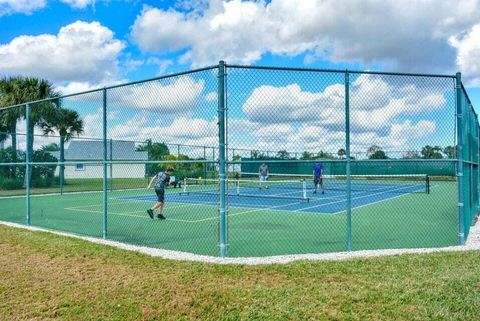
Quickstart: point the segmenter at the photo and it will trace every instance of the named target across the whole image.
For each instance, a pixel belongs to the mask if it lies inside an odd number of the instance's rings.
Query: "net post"
[[[206,160],[207,162],[206,150],[206,146],[203,146],[203,153],[204,161],[203,165],[204,169],[204,178],[207,179],[207,164]],[[206,181],[204,181],[204,185],[206,185]]]
[[[102,121],[103,119],[103,136],[102,140],[103,144],[103,238],[106,239],[108,235],[107,231],[108,223],[108,207],[107,200],[108,202],[107,187],[107,183],[108,179],[107,174],[107,91],[105,87],[103,90],[103,104],[102,108],[103,114]]]
[[[457,146],[457,157],[458,161],[457,166],[458,195],[458,241],[461,246],[465,243],[465,230],[464,223],[465,215],[464,217],[465,202],[463,193],[464,169],[463,156],[464,158],[464,129],[462,101],[461,73],[457,71],[456,76],[455,86],[456,94],[456,112],[457,116],[456,119],[457,137],[458,141]]]
[[[187,192],[187,180],[185,177],[183,180],[183,191],[185,195]]]
[[[306,181],[304,180],[302,180],[302,184],[303,198],[305,201],[307,198],[307,194]]]
[[[26,140],[26,161],[25,176],[26,198],[26,221],[27,225],[31,225],[31,211],[30,196],[31,190],[30,192],[31,172],[31,160],[30,147],[29,149],[31,139],[30,132],[29,127],[30,129],[30,111],[31,107],[30,104],[26,104],[26,116],[25,114],[26,122],[26,127],[27,131]]]
[[[349,73],[347,69],[345,72],[345,137],[346,164],[346,178],[347,182],[346,201],[346,208],[347,230],[347,251],[352,251],[352,226],[351,203],[351,170],[350,165],[351,161],[350,152],[350,108],[349,85]]]
[[[219,164],[220,202],[219,206],[220,224],[220,257],[226,257],[227,253],[226,217],[226,185],[225,178],[226,166],[225,157],[226,145],[225,132],[226,126],[225,98],[225,62],[220,60],[218,68],[219,73],[218,78],[218,113],[219,135]]]

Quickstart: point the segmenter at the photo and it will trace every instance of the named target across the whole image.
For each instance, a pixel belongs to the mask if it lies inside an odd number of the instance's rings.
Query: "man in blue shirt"
[[[323,176],[323,166],[321,163],[317,162],[316,162],[313,169],[313,173],[314,187],[313,194],[316,194],[318,186],[320,186],[321,190],[321,193],[324,194],[323,179],[322,174]]]

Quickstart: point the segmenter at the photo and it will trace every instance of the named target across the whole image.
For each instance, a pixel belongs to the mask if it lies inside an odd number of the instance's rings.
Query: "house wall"
[[[65,166],[65,178],[103,178],[103,165],[98,165],[84,164],[83,169],[77,169],[76,165]],[[112,164],[113,178],[145,178],[145,164]],[[55,171],[55,175],[58,176],[59,174],[59,167],[58,165]],[[107,169],[107,174],[110,178],[110,167],[108,164]]]

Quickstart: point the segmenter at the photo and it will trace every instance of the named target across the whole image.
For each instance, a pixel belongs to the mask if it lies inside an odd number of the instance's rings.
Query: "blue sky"
[[[229,63],[320,68],[396,71],[453,74],[460,70],[475,107],[480,106],[480,0],[438,1],[434,7],[431,1],[416,1],[414,5],[401,1],[328,1],[314,0],[292,1],[282,0],[260,1],[182,0],[173,1],[107,0],[0,0],[0,76],[22,74],[50,79],[64,94],[216,64],[222,58]],[[335,106],[334,97],[326,97],[336,90],[338,82],[326,80],[322,85],[290,75],[278,80],[271,75],[236,88],[238,95],[232,98],[234,126],[239,131],[231,134],[232,142],[239,146],[277,149],[283,146],[299,150],[303,147],[314,150],[321,147],[307,144],[316,136],[322,136],[321,148],[335,151],[343,139],[340,123],[333,121],[331,116],[317,115],[307,105],[323,103]],[[425,143],[449,144],[452,139],[445,132],[451,132],[451,97],[443,89],[426,93],[421,88],[424,84],[416,83],[417,91],[407,93],[403,100],[397,97],[400,90],[409,91],[405,83],[396,90],[387,81],[379,83],[389,96],[376,114],[367,106],[357,116],[373,124],[382,112],[386,126],[360,126],[354,137],[360,150],[370,143],[377,143],[391,150],[419,149]],[[147,98],[144,106],[128,105],[127,98],[112,116],[112,134],[131,139],[143,139],[155,133],[165,133],[166,139],[178,142],[205,144],[213,142],[215,133],[215,112],[205,115],[200,106],[212,105],[213,78],[206,76],[180,79],[162,83],[151,92],[167,94],[174,88],[185,91],[189,86],[198,91],[195,97],[171,97],[158,109],[171,113],[167,105],[186,106],[192,104],[198,108],[187,113],[174,113],[158,122]],[[88,120],[98,121],[96,105],[90,101],[82,106],[78,100],[72,103]],[[418,98],[430,95],[431,101],[419,106],[411,106],[405,97]],[[359,94],[371,95],[361,78],[357,84]],[[129,94],[136,98],[148,95],[145,89],[131,90]],[[420,132],[404,142],[398,137],[413,131]],[[189,128],[178,130],[182,126],[190,127],[185,119],[199,127],[195,134]],[[309,114],[310,123],[302,123],[300,112]],[[273,119],[268,121],[259,112],[260,107]],[[267,93],[276,101],[259,101]],[[89,135],[97,135],[98,126],[91,126]],[[285,119],[279,116],[286,111],[295,116]]]

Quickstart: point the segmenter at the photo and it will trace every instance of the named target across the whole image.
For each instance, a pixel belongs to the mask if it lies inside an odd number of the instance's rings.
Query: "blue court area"
[[[302,188],[297,185],[291,187],[285,186],[269,186],[269,188],[249,187],[244,187],[240,190],[236,188],[228,189],[228,206],[238,208],[267,209],[304,213],[322,214],[329,215],[345,212],[347,196],[345,183],[332,183],[326,184],[323,195],[319,189],[315,195],[312,187],[308,186]],[[398,198],[414,193],[427,193],[428,188],[425,186],[425,182],[405,182],[384,183],[371,182],[363,183],[352,183],[351,201],[353,209],[362,207]],[[165,202],[219,206],[219,200],[218,187],[209,185],[205,186],[199,185],[197,186],[190,186],[190,190],[186,191],[166,193]],[[121,197],[122,200],[150,201],[155,203],[156,197],[152,191],[152,194]]]

